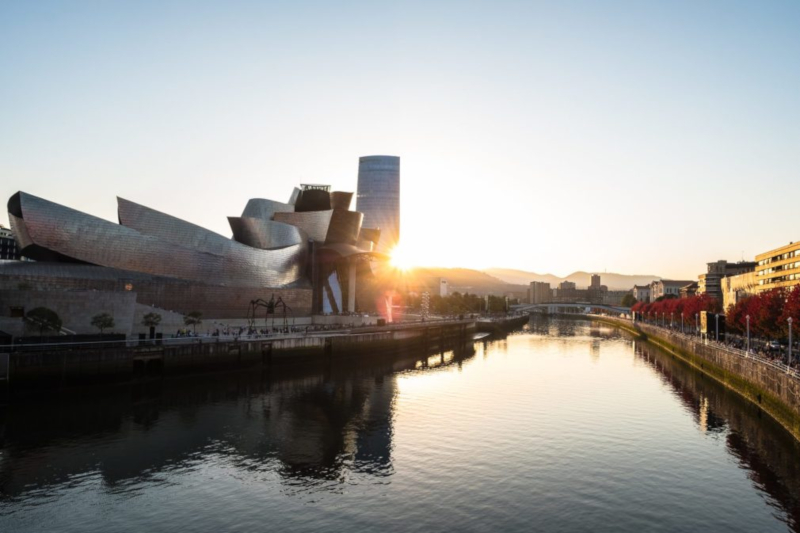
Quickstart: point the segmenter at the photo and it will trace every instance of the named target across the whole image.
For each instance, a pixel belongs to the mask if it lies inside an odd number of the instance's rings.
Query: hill
[[[489,293],[494,294],[499,294],[512,292],[524,294],[527,289],[527,285],[509,283],[488,273],[464,268],[439,268],[427,267],[414,269],[409,273],[415,277],[421,278],[430,277],[441,277],[447,280],[450,291],[468,292],[481,295]]]
[[[516,284],[528,284],[532,281],[541,281],[550,283],[554,289],[563,280],[574,282],[578,288],[587,288],[591,282],[591,273],[580,271],[575,272],[562,279],[551,274],[539,274],[521,270],[497,268],[490,268],[482,272],[486,274],[506,282]],[[635,285],[645,285],[662,277],[654,275],[629,275],[613,273],[598,273],[601,277],[601,283],[608,286],[609,290],[629,290]]]

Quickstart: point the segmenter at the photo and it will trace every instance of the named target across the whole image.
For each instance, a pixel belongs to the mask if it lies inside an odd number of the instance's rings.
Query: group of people
[[[369,324],[342,323],[338,324],[298,325],[256,327],[254,326],[235,326],[225,325],[212,330],[208,329],[205,334],[199,334],[189,329],[178,329],[173,338],[226,337],[231,337],[235,338],[244,337],[256,337],[283,334],[303,334],[332,331],[338,331],[364,327],[369,327]]]
[[[714,343],[726,348],[738,350],[761,359],[777,363],[787,364],[792,368],[800,370],[800,351],[796,342],[792,348],[792,360],[788,362],[788,347],[773,341],[767,341],[751,338],[749,352],[747,348],[747,339],[741,336],[727,333],[723,334],[720,339],[716,340],[715,335],[711,332],[706,338],[708,342]],[[693,327],[687,328],[674,323],[670,324],[651,323],[687,337],[702,337],[701,333]]]

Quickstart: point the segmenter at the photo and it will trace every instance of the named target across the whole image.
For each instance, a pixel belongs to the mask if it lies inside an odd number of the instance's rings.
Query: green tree
[[[149,327],[157,327],[160,323],[162,318],[159,313],[152,312],[144,315],[142,322],[143,325]]]
[[[44,334],[45,331],[51,330],[56,332],[60,331],[62,325],[62,321],[56,312],[46,307],[37,307],[26,313],[26,319],[37,326],[40,332],[40,336]]]
[[[184,316],[184,324],[188,326],[193,326],[193,332],[196,333],[196,326],[202,324],[202,313],[197,311],[193,311]]]
[[[621,305],[627,307],[631,307],[637,303],[637,300],[632,293],[628,293],[622,298]]]
[[[99,329],[101,333],[101,335],[104,334],[104,330],[113,328],[115,325],[114,319],[112,315],[106,312],[95,315],[91,320],[91,325]]]
[[[160,314],[155,312],[150,312],[143,316],[142,324],[150,329],[150,337],[151,339],[155,337],[155,329],[160,323],[162,318]]]

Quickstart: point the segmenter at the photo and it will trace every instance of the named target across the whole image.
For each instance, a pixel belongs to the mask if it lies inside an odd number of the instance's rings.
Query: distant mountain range
[[[567,280],[575,283],[578,288],[585,288],[589,286],[591,281],[591,273],[580,271],[575,272],[564,278],[549,274],[539,274],[521,270],[497,268],[492,268],[482,271],[463,268],[451,268],[419,267],[413,269],[408,275],[418,279],[440,277],[447,280],[450,291],[467,292],[480,295],[487,294],[515,294],[523,297],[531,281],[542,281],[550,283],[552,288],[556,288],[560,282]],[[635,285],[644,285],[662,277],[653,275],[628,275],[612,273],[600,273],[601,283],[605,285],[611,290],[629,290]]]
[[[592,273],[577,271],[563,278],[550,274],[540,274],[521,270],[498,268],[491,268],[482,271],[483,273],[510,284],[521,285],[527,285],[533,281],[549,282],[552,288],[556,288],[564,280],[574,282],[578,288],[585,288],[590,285]],[[611,273],[598,273],[601,277],[601,284],[605,285],[611,290],[629,290],[635,285],[644,285],[661,278],[660,276],[650,275],[630,275]]]
[[[475,294],[500,294],[508,292],[524,292],[527,288],[527,283],[523,286],[516,285],[484,272],[463,268],[448,268],[420,267],[413,269],[412,274],[420,278],[433,277],[441,277],[447,280],[450,291],[469,292]]]

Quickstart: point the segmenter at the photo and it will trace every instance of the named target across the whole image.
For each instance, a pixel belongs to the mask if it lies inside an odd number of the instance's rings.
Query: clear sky
[[[116,194],[229,235],[226,216],[239,215],[249,197],[286,199],[298,182],[328,183],[338,190],[355,190],[358,156],[383,153],[402,157],[402,241],[413,262],[434,266],[507,267],[565,275],[577,269],[695,278],[711,260],[747,258],[800,237],[800,2],[675,1],[499,2],[187,2],[3,1],[0,9],[0,199],[22,190],[115,221]]]

